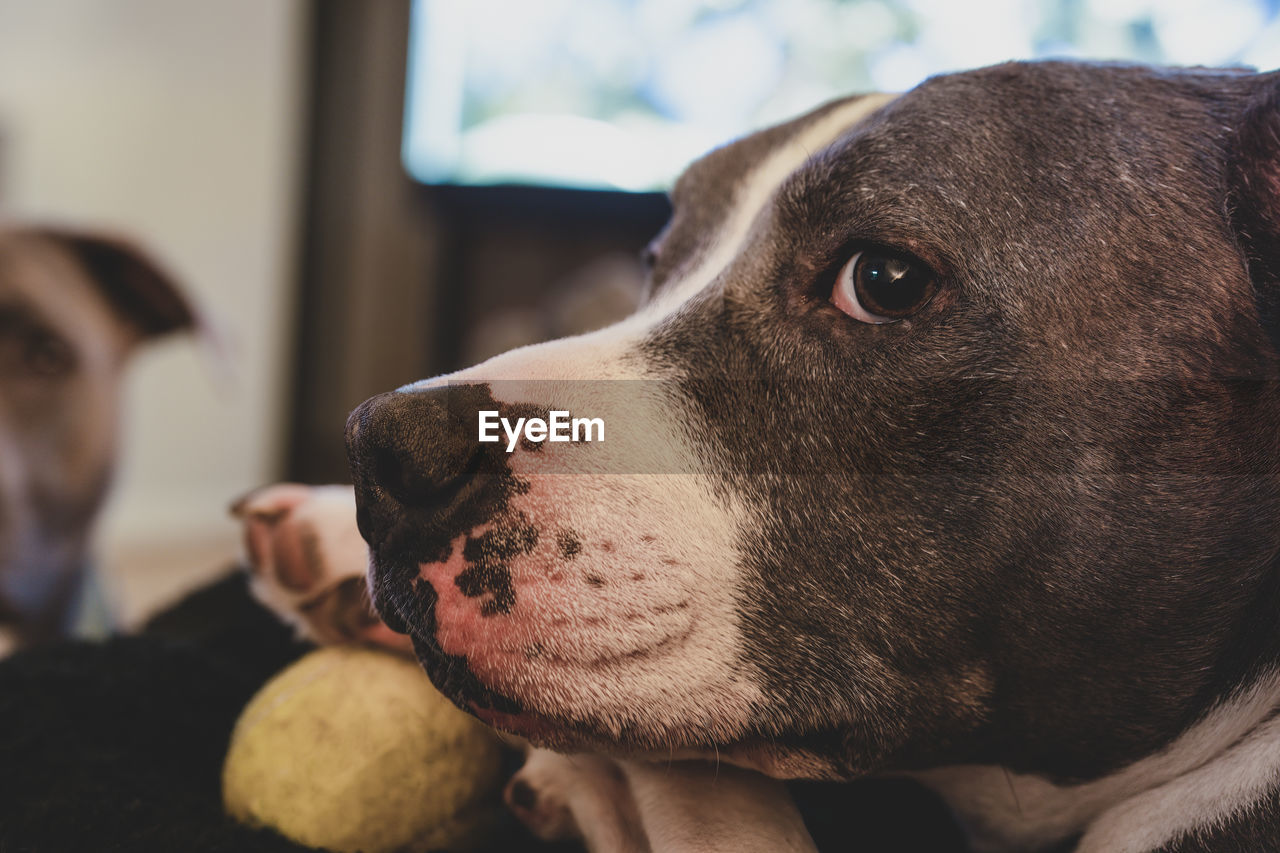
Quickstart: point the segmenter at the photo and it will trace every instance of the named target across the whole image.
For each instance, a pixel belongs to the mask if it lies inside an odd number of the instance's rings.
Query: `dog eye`
[[[43,378],[56,378],[71,373],[76,364],[76,355],[68,343],[55,335],[44,332],[35,332],[29,336],[25,343],[23,354],[23,363],[25,368],[31,375]]]
[[[78,366],[79,356],[71,344],[24,308],[0,304],[0,376],[22,380],[44,381],[57,379],[70,375]]]
[[[883,324],[901,320],[922,308],[936,293],[937,287],[934,273],[923,263],[912,258],[879,250],[867,249],[853,255],[838,272],[831,296],[832,303],[843,312],[864,323]]]

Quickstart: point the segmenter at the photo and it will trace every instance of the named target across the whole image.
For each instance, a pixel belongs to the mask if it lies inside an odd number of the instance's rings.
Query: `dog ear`
[[[104,295],[113,308],[146,339],[203,326],[199,314],[174,277],[143,249],[129,240],[106,234],[45,226],[32,229],[36,236],[53,242],[69,254],[101,288]]]
[[[1268,75],[1265,90],[1250,104],[1234,134],[1227,162],[1228,210],[1233,228],[1244,251],[1264,327],[1275,345],[1280,349],[1280,86],[1275,77]]]

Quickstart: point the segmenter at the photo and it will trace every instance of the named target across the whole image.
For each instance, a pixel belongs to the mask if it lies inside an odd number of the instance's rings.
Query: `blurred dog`
[[[172,277],[135,245],[114,237],[60,228],[0,224],[0,656],[19,646],[65,635],[87,578],[87,548],[90,532],[111,480],[116,452],[123,375],[131,354],[146,341],[195,326],[195,311]]]

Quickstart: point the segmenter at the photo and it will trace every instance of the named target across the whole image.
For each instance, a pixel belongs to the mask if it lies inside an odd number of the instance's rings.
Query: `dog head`
[[[674,218],[651,247],[650,295],[634,317],[597,333],[520,350],[365,402],[347,424],[362,532],[372,547],[371,590],[386,621],[408,633],[436,684],[485,720],[553,747],[711,754],[781,775],[853,775],[871,770],[974,760],[1069,776],[1090,776],[1158,748],[1275,654],[1276,554],[1280,547],[1280,404],[1274,343],[1280,167],[1274,75],[1035,62],[938,77],[902,96],[846,99],[713,152],[689,168],[673,190]],[[514,421],[559,411],[604,421],[604,442],[478,442],[478,419],[488,410]]]
[[[11,226],[0,228],[0,623],[30,641],[62,632],[68,602],[77,590],[90,526],[102,502],[114,462],[123,367],[139,343],[194,324],[193,311],[168,274],[134,245],[108,236],[55,228]]]

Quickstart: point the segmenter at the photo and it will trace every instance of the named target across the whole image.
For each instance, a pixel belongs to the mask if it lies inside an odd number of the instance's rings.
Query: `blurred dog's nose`
[[[445,386],[432,389],[383,393],[364,402],[349,416],[346,433],[348,456],[357,492],[361,533],[371,542],[408,511],[436,512],[449,506],[483,465],[483,453],[476,439],[476,407],[467,388]]]

